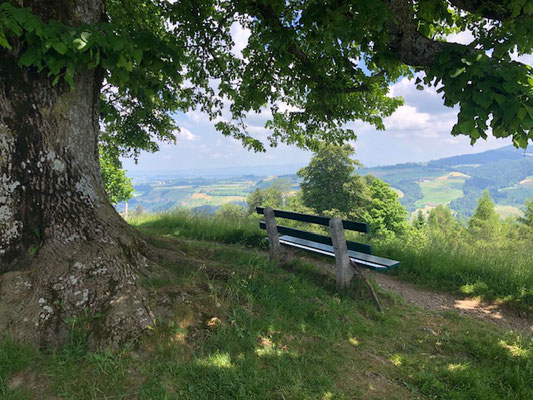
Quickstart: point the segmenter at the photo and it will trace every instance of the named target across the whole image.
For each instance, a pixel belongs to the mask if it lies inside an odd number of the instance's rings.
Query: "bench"
[[[379,309],[382,309],[371,286],[362,273],[358,270],[358,266],[378,271],[387,271],[398,267],[401,262],[373,255],[372,247],[369,245],[345,240],[345,230],[349,230],[368,234],[368,225],[364,223],[280,210],[275,210],[269,207],[256,207],[256,213],[264,215],[265,221],[260,221],[260,228],[267,231],[269,242],[269,258],[277,262],[281,259],[281,245],[303,250],[332,257],[336,259],[336,277],[337,287],[341,289],[349,285],[354,275],[357,274],[365,281]],[[276,217],[280,218],[321,225],[329,227],[330,236],[326,236],[276,224]]]

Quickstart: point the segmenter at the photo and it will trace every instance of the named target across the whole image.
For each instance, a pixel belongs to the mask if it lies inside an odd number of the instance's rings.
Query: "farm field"
[[[532,187],[533,189],[533,175],[527,177],[519,183],[523,186]]]
[[[523,212],[519,208],[511,206],[500,205],[496,205],[495,207],[495,211],[503,218],[513,217],[517,217],[523,215]]]
[[[385,181],[395,190],[401,202],[411,215],[421,210],[426,214],[438,205],[447,205],[460,216],[470,216],[484,190],[488,190],[497,205],[496,209],[502,218],[519,215],[527,199],[533,197],[533,157],[524,157],[522,153],[515,153],[516,149],[505,147],[500,149],[477,154],[460,156],[423,163],[411,163],[360,169],[356,172],[362,175],[372,175]],[[222,205],[232,203],[245,206],[247,196],[256,189],[265,189],[271,186],[279,186],[286,193],[295,193],[299,188],[300,178],[295,174],[280,176],[256,176],[248,175],[220,178],[197,177],[193,178],[175,177],[157,178],[145,177],[134,180],[135,197],[129,201],[129,210],[134,210],[140,206],[146,212],[160,212],[179,207],[213,212]],[[125,204],[120,204],[117,209],[124,213]]]
[[[162,212],[178,207],[193,209],[200,208],[205,211],[212,212],[222,205],[230,203],[246,206],[246,197],[257,188],[263,189],[270,186],[283,183],[287,190],[293,191],[298,189],[295,175],[288,178],[276,176],[260,177],[243,176],[232,178],[182,178],[178,177],[166,180],[145,178],[134,183],[135,195],[129,202],[128,207],[129,211],[133,211],[140,206],[144,212]],[[117,205],[119,212],[125,212],[125,203]]]
[[[456,172],[452,172],[432,179],[425,179],[418,183],[422,191],[424,197],[415,203],[417,207],[421,208],[430,203],[437,205],[440,204],[447,204],[463,195],[462,187],[465,181],[468,177],[467,175]]]

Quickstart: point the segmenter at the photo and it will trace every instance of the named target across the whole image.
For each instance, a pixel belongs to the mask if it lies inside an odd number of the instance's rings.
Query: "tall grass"
[[[173,211],[156,214],[145,214],[138,216],[128,218],[128,222],[143,232],[160,235],[168,235],[206,241],[213,241],[225,243],[232,243],[265,248],[268,246],[265,233],[261,231],[257,223],[246,218],[239,218],[229,219],[222,216],[198,213],[191,212],[185,209],[177,209]]]
[[[399,260],[401,264],[400,268],[395,272],[400,278],[434,288],[479,297],[489,300],[499,299],[524,310],[533,310],[533,250],[521,242],[512,247],[505,247],[494,244],[467,243],[455,242],[439,242],[434,240],[425,243],[411,242],[399,239],[374,244],[375,254]]]
[[[502,243],[480,242],[471,243],[466,237],[460,236],[452,238],[419,236],[421,237],[398,237],[387,240],[373,240],[374,254],[401,261],[400,267],[394,272],[399,278],[440,290],[472,296],[477,296],[487,300],[499,299],[515,307],[525,310],[533,311],[533,252],[531,246],[524,241]],[[265,232],[260,230],[255,216],[229,219],[222,216],[195,213],[179,209],[171,212],[138,216],[129,219],[130,223],[145,233],[227,243],[233,243],[264,248],[268,246]],[[350,238],[359,242],[366,241],[361,236]],[[308,227],[297,226],[303,229],[312,228]]]

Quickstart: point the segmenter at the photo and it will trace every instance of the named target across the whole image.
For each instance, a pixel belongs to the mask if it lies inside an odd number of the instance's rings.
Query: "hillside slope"
[[[461,216],[468,217],[472,215],[478,200],[484,190],[488,190],[497,205],[497,209],[504,217],[510,214],[519,215],[521,209],[528,198],[533,198],[533,185],[530,180],[533,175],[533,154],[519,150],[510,145],[502,148],[475,154],[455,156],[425,163],[411,163],[364,169],[360,173],[374,175],[385,181],[402,193],[401,202],[411,213],[421,209],[428,210],[440,204],[447,204]]]
[[[427,211],[439,204],[447,204],[459,214],[466,217],[471,215],[482,192],[487,189],[497,204],[497,210],[503,216],[518,215],[526,200],[533,197],[533,154],[516,149],[510,145],[502,148],[476,154],[462,155],[431,161],[427,163],[409,163],[358,170],[362,175],[371,174],[384,180],[397,190],[401,197],[400,202],[411,212],[422,209]],[[264,189],[275,184],[289,191],[297,190],[301,179],[294,174],[279,176],[261,176],[247,175],[220,178],[184,177],[143,177],[135,180],[135,196],[129,203],[130,212],[139,207],[148,212],[157,212],[182,207],[211,213],[224,204],[230,203],[246,206],[246,197],[257,188]],[[122,212],[126,211],[124,202],[116,207]]]
[[[382,293],[386,313],[379,314],[364,292],[355,287],[338,295],[333,278],[323,274],[312,264],[296,260],[282,267],[269,263],[264,252],[233,245],[185,239],[179,236],[173,239],[153,235],[151,240],[159,249],[160,264],[165,268],[144,281],[165,314],[161,314],[150,337],[138,347],[125,347],[117,352],[92,353],[85,348],[84,328],[91,319],[72,321],[71,344],[56,352],[43,352],[16,344],[7,337],[0,338],[0,399],[25,399],[48,398],[84,400],[102,398],[153,399],[436,399],[533,399],[533,388],[530,384],[533,373],[533,340],[451,312],[437,313],[407,305],[395,297]]]

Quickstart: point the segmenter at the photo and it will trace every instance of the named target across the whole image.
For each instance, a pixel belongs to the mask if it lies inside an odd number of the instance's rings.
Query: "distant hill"
[[[522,149],[518,149],[511,145],[501,148],[473,154],[461,155],[430,161],[427,165],[434,167],[449,167],[461,165],[473,165],[486,164],[492,162],[501,162],[507,160],[518,160],[529,156],[533,156],[533,154],[529,154]]]
[[[390,184],[398,193],[402,204],[412,213],[418,210],[428,211],[440,204],[447,204],[461,216],[471,216],[483,191],[488,190],[497,205],[497,211],[504,217],[520,214],[526,200],[533,197],[533,154],[510,146],[474,154],[450,157],[423,163],[408,163],[364,169],[358,171],[361,175],[371,174]],[[294,174],[277,174],[253,175],[254,171],[250,171],[245,175],[236,177],[192,176],[146,176],[135,179],[135,197],[129,201],[130,210],[134,210],[139,206],[146,211],[153,212],[162,211],[178,207],[185,207],[208,213],[213,212],[223,204],[229,203],[245,205],[247,196],[257,188],[264,189],[271,186],[282,187],[286,190],[298,190],[301,179]],[[120,204],[117,208],[123,212],[125,204]]]
[[[407,163],[360,170],[361,174],[371,174],[387,182],[398,191],[402,203],[411,213],[420,210],[428,211],[439,204],[447,204],[460,215],[467,217],[471,216],[483,191],[488,190],[497,205],[497,209],[503,217],[521,214],[520,210],[528,198],[533,198],[533,153],[517,149],[511,145],[501,148],[474,154],[462,155],[440,159],[424,163]]]

